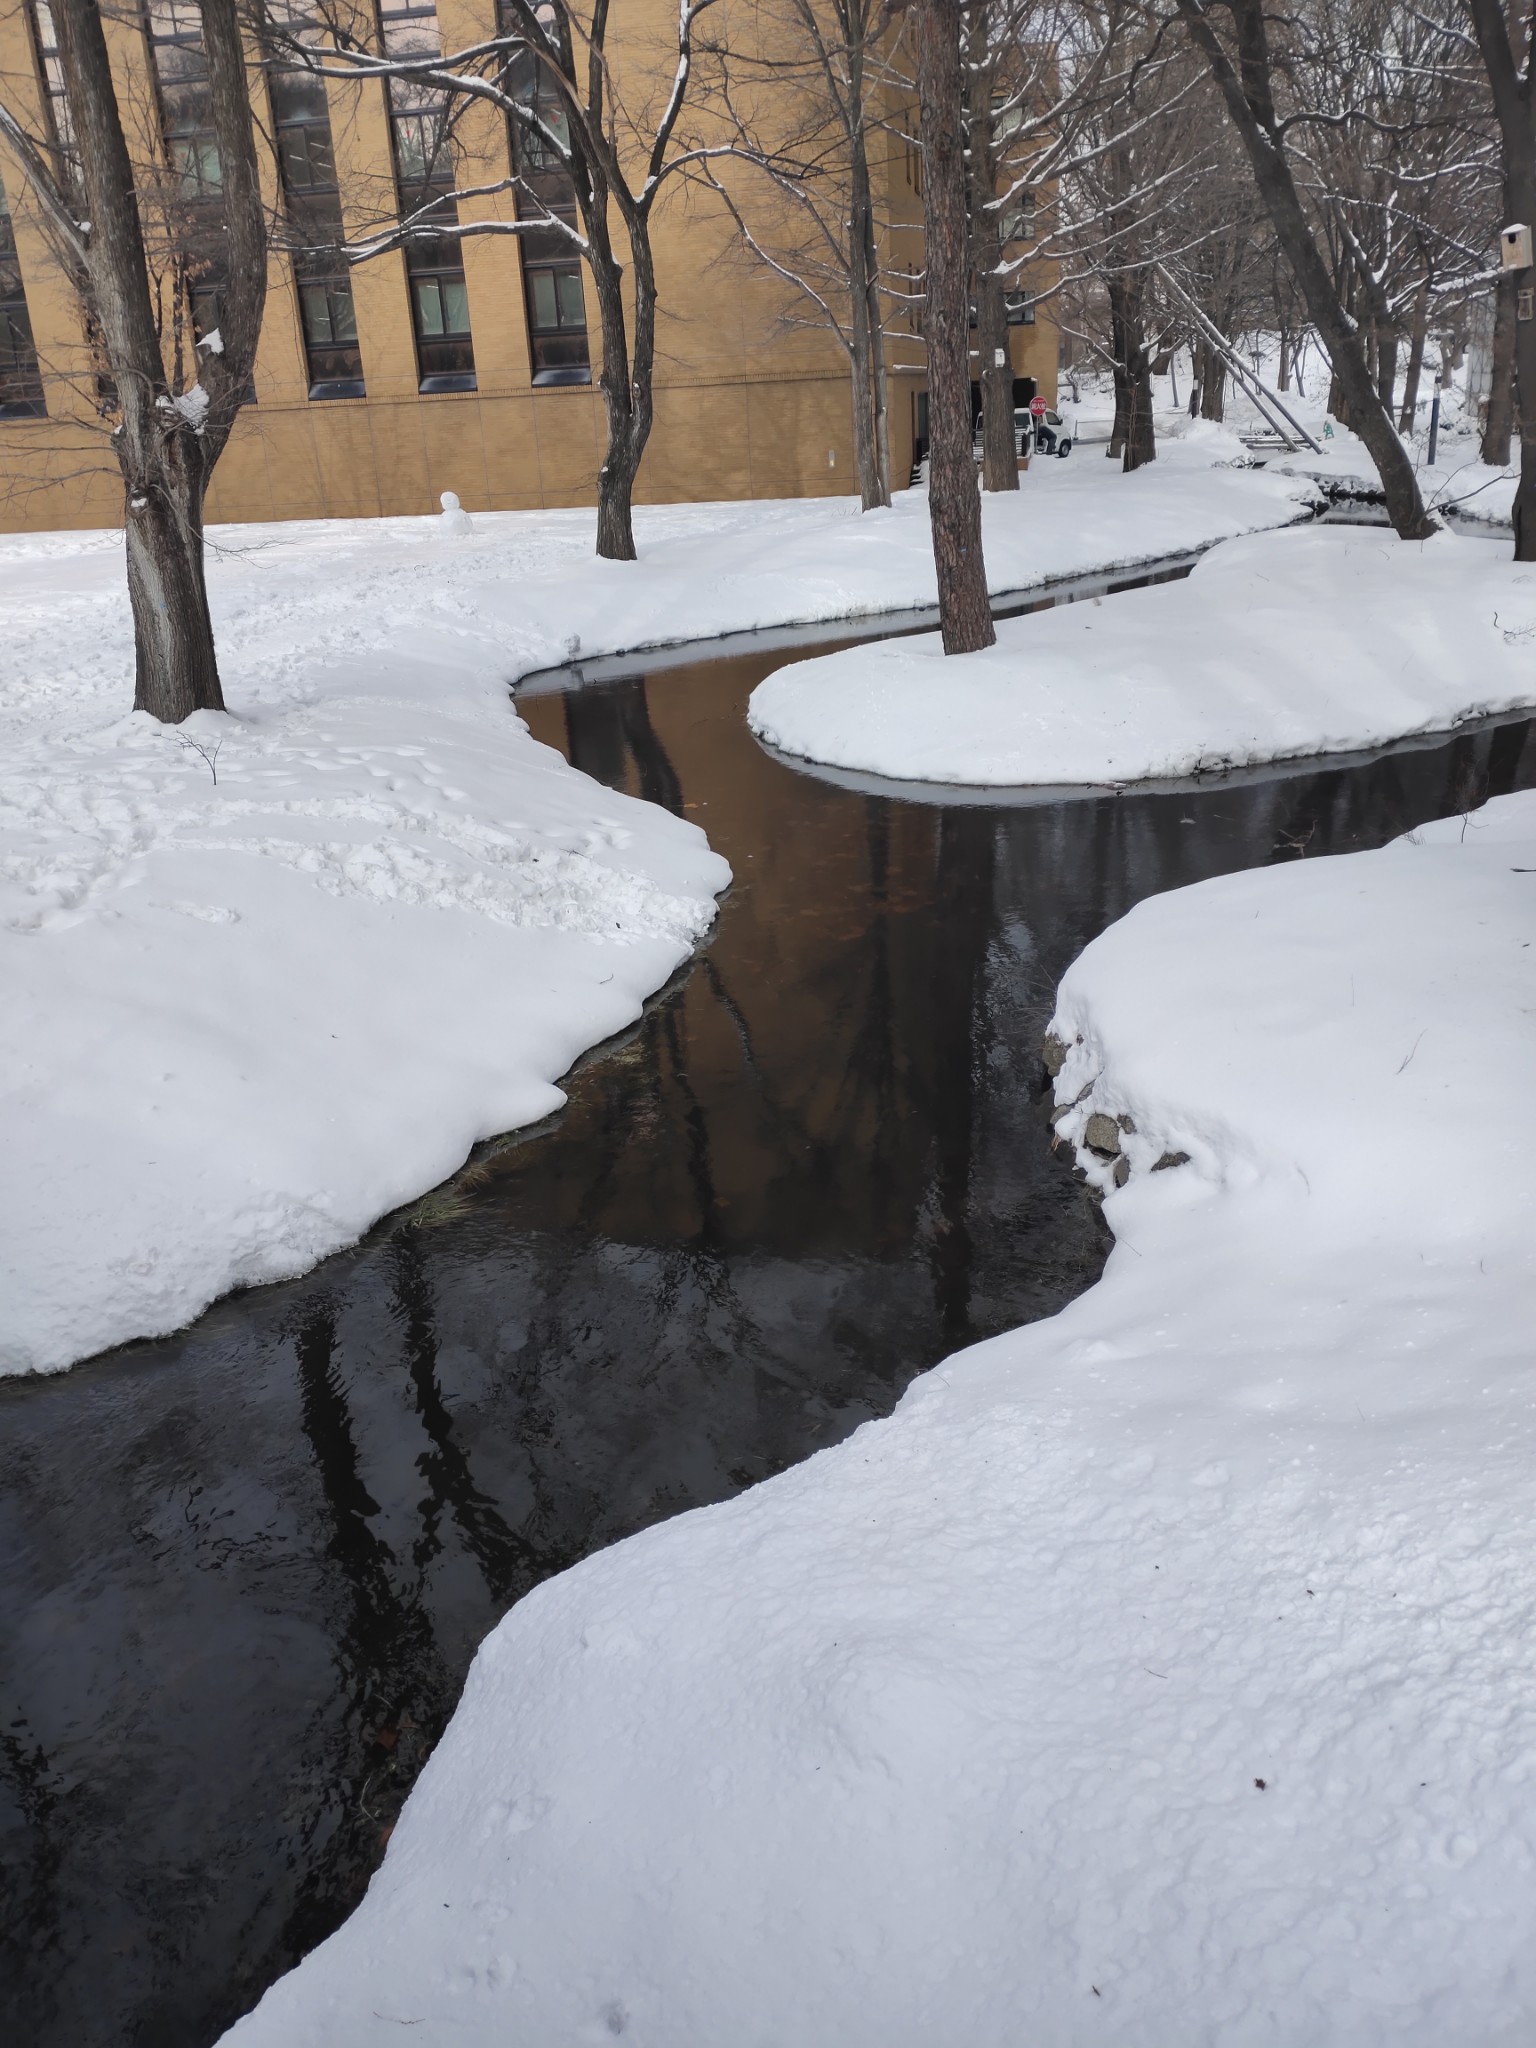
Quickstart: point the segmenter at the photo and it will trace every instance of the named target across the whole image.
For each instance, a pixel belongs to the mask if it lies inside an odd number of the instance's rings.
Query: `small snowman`
[[[440,501],[441,506],[440,525],[444,534],[455,537],[470,536],[474,530],[470,516],[463,510],[459,498],[454,491],[441,492]]]

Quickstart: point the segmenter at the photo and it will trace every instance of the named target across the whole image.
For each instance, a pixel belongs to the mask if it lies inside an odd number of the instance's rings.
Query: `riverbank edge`
[[[1106,793],[1209,782],[1233,775],[1447,738],[1464,728],[1519,715],[1536,704],[1528,657],[1536,579],[1489,538],[1441,531],[1422,544],[1385,540],[1374,525],[1298,520],[1206,548],[1183,583],[1128,593],[1107,626],[1084,616],[1025,617],[1000,624],[996,645],[975,654],[944,658],[937,633],[853,647],[773,671],[751,694],[747,722],[761,743],[787,764],[870,781],[898,796],[903,788]]]
[[[1529,791],[1367,853],[1226,877],[1150,900],[1095,941],[1063,979],[1047,1045],[1069,1131],[1113,1190],[1117,1245],[1105,1277],[1059,1316],[962,1352],[917,1380],[890,1419],[724,1505],[675,1518],[536,1588],[483,1645],[460,1705],[359,1912],[225,2037],[236,2048],[353,2048],[374,2012],[406,2014],[482,2048],[516,2033],[570,2039],[616,2011],[639,2042],[691,2048],[770,2031],[817,2048],[939,2036],[901,2025],[935,2010],[978,2048],[1017,2040],[1021,2011],[1048,2038],[1073,2039],[1084,2013],[1120,2048],[1228,2039],[1248,2023],[1320,2043],[1492,2039],[1536,1987],[1517,1879],[1535,1849],[1511,1725],[1536,1524],[1508,1510],[1532,1437],[1524,1358],[1531,1278],[1518,1212],[1529,1202],[1536,1110],[1511,1115],[1495,1159],[1469,1157],[1462,1136],[1517,1100],[1531,978],[1529,891],[1536,799]],[[1319,909],[1360,946],[1294,977],[1287,948],[1314,942]],[[1128,1186],[1100,1117],[1149,1157]],[[1234,955],[1268,968],[1254,1017]],[[1199,1158],[1171,1160],[1164,1130],[1186,1138]],[[1477,1969],[1452,1931],[1477,1925]]]
[[[590,634],[597,618],[596,644],[620,656],[637,655],[641,647],[689,649],[689,658],[706,658],[722,621],[754,634],[763,628],[765,610],[775,631],[797,621],[808,627],[880,621],[893,614],[877,597],[850,604],[849,593],[861,581],[873,592],[893,582],[891,563],[926,550],[926,504],[915,494],[888,513],[851,518],[847,507],[791,504],[760,508],[768,547],[782,527],[792,567],[776,582],[742,575],[739,561],[749,536],[735,529],[740,507],[650,508],[648,519],[664,536],[659,540],[643,532],[640,564],[596,564],[580,580],[565,570],[513,586],[502,559],[500,583],[484,574],[497,561],[502,535],[523,532],[516,514],[486,518],[465,544],[440,538],[434,521],[339,522],[305,531],[227,529],[220,533],[215,596],[233,718],[202,737],[211,750],[227,731],[281,751],[289,728],[303,732],[331,720],[346,731],[348,719],[377,710],[396,725],[390,742],[422,738],[399,723],[404,678],[415,661],[453,682],[449,697],[472,716],[498,715],[495,704],[507,702],[506,642],[512,642],[511,676],[519,680],[547,666],[552,655],[578,647],[581,636],[568,630],[577,618]],[[123,1304],[121,1313],[111,1313],[104,1290],[77,1268],[82,1231],[61,1216],[59,1230],[44,1251],[61,1276],[54,1293],[83,1331],[79,1338],[35,1337],[36,1322],[0,1330],[0,1349],[8,1349],[6,1375],[66,1370],[109,1353],[120,1344],[172,1335],[233,1290],[296,1277],[325,1258],[353,1247],[382,1218],[441,1189],[482,1144],[510,1136],[559,1107],[558,1076],[572,1065],[569,1040],[557,1064],[528,1077],[528,1107],[509,1122],[499,1115],[471,1125],[451,1167],[436,1143],[432,1168],[421,1174],[389,1175],[377,1198],[359,1204],[351,1190],[333,1202],[328,1174],[312,1182],[304,1195],[284,1194],[283,1185],[256,1189],[266,1207],[262,1219],[207,1245],[204,1277],[134,1286],[150,1305]],[[1315,495],[1303,481],[1275,479],[1250,490],[1245,479],[1225,475],[1221,459],[1224,446],[1208,435],[1157,479],[1086,478],[1064,498],[1081,509],[1089,537],[1123,532],[1139,510],[1163,507],[1179,555],[1210,543],[1224,531],[1249,531],[1310,516]],[[352,544],[361,574],[351,571],[321,588],[365,613],[371,634],[387,633],[372,669],[357,656],[357,633],[324,638],[297,663],[287,651],[274,686],[264,675],[251,694],[241,667],[259,668],[253,657],[229,656],[248,625],[265,630],[274,582],[281,584],[285,554],[331,542]],[[14,781],[31,803],[41,781],[64,782],[70,799],[59,810],[69,815],[75,785],[95,776],[109,784],[136,750],[142,756],[156,737],[139,717],[105,726],[80,723],[80,704],[90,698],[77,690],[73,702],[77,731],[64,733],[38,757],[36,775],[20,774]],[[1120,544],[1100,549],[1096,559],[1019,583],[1016,564],[1037,549],[1027,541],[1046,502],[1020,500],[993,508],[993,526],[1001,521],[998,560],[1003,603],[1097,574],[1132,573],[1161,558]],[[90,623],[91,664],[110,658],[110,646],[102,654],[101,611],[116,622],[121,605],[110,583],[112,536],[71,534],[0,546],[0,574],[23,566],[31,578],[55,538],[66,562],[94,560],[97,614]],[[456,636],[445,645],[439,634],[424,662],[426,631],[388,633],[393,613],[404,622],[418,601],[431,616],[433,589],[446,576],[473,591],[477,606],[456,622]],[[678,950],[660,960],[645,989],[636,986],[633,1003],[621,1011],[610,1002],[589,1040],[595,1045],[628,1026],[689,955]],[[725,538],[711,545],[722,566],[717,576],[682,584],[680,556],[709,561],[710,548],[664,538],[673,522],[685,535],[701,514],[722,516]],[[42,1029],[11,1063],[12,1071],[33,1070],[29,1096],[46,1100],[49,1074],[60,1056],[52,1033]],[[97,900],[110,893],[126,861],[139,857],[132,846],[121,848],[108,832],[83,865],[96,871],[90,887]],[[646,624],[664,611],[676,616],[685,598],[710,630],[689,640],[663,642]],[[847,565],[828,580],[824,602],[804,603],[805,587],[817,587],[817,578],[802,568],[799,555],[827,561],[829,534],[847,554]],[[243,595],[258,588],[244,565],[248,558],[260,572],[263,613],[231,607],[225,577],[246,577],[233,587]],[[41,1223],[26,1186],[19,1182],[12,1195],[21,1238],[30,1243]],[[206,879],[188,869],[185,896],[195,908],[183,946],[209,943],[196,921]],[[145,1114],[156,1114],[159,1103],[125,1101],[119,1107],[131,1144]],[[69,632],[34,639],[34,658],[52,662],[68,651]],[[83,1157],[77,1176],[106,1221],[105,1194]],[[222,804],[232,749],[219,764],[221,778],[201,805]],[[135,1261],[130,1246],[114,1248],[116,1267],[127,1274]],[[96,1120],[112,1142],[119,1140],[106,1104]],[[140,1217],[155,1213],[147,1193],[131,1205]],[[103,1234],[89,1218],[83,1241],[94,1244]],[[168,1126],[153,1129],[156,1150],[164,1150]],[[33,1274],[41,1269],[35,1245],[25,1256]],[[206,1221],[187,1224],[181,1236],[210,1227]],[[883,552],[868,552],[883,537],[888,544]],[[36,1187],[41,1164],[25,1178]],[[194,787],[187,816],[200,804]],[[443,738],[451,718],[432,729]],[[216,1122],[228,1129],[222,1104]],[[775,598],[787,590],[790,598],[775,607]],[[29,659],[26,648],[18,649],[18,663]],[[236,1019],[237,1036],[248,1020]],[[378,602],[362,602],[371,590]],[[516,614],[516,630],[504,631]],[[161,844],[173,835],[160,831]]]

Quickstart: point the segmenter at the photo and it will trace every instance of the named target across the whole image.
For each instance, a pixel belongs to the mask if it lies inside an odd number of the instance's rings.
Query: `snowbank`
[[[296,1274],[456,1168],[475,1141],[547,1114],[564,1100],[554,1081],[585,1047],[629,1023],[707,927],[729,873],[694,826],[592,784],[525,734],[482,647],[442,647],[442,631],[396,622],[395,650],[332,660],[320,678],[253,681],[246,648],[230,716],[202,713],[173,733],[140,714],[102,727],[41,725],[0,785],[5,1165],[0,1197],[0,1371],[59,1368],[122,1337],[172,1330],[229,1287]]]
[[[1518,795],[1368,854],[1241,874],[1148,901],[1086,950],[1059,992],[1063,1132],[1121,1145],[1131,1178],[1090,1156],[1118,1240],[1102,1282],[1060,1316],[963,1353],[917,1382],[893,1417],[732,1502],[660,1525],[536,1589],[488,1640],[359,1912],[226,2037],[236,2048],[362,2048],[410,2026],[469,2047],[625,2037],[643,2048],[1073,2043],[1419,2048],[1525,2039],[1535,2005],[1536,1703],[1526,1653],[1536,1615],[1530,1336],[1535,1310],[1536,1096],[1528,1085],[1536,964],[1536,796]]]
[[[727,873],[693,828],[598,788],[530,740],[507,705],[506,683],[541,665],[705,634],[909,606],[934,596],[925,502],[915,494],[867,519],[844,501],[644,509],[638,566],[594,562],[591,513],[479,514],[461,537],[434,518],[223,528],[211,535],[210,579],[231,714],[172,733],[130,716],[131,642],[119,534],[54,534],[0,540],[0,607],[7,659],[0,680],[0,1120],[0,1372],[59,1367],[113,1342],[175,1329],[226,1289],[299,1272],[456,1168],[474,1141],[546,1114],[563,1099],[553,1082],[581,1050],[629,1022],[704,930]],[[1153,486],[1061,462],[1035,470],[1028,491],[988,508],[998,588],[1182,548],[1296,517],[1308,486],[1214,470],[1217,442],[1166,468]]]
[[[1000,623],[996,646],[976,655],[946,659],[937,634],[857,647],[778,670],[750,698],[749,723],[763,740],[789,754],[840,768],[932,783],[983,785],[1117,784],[1368,747],[1536,702],[1536,569],[1511,562],[1507,544],[1444,534],[1410,545],[1377,530],[1316,527],[1229,542],[1204,557],[1188,580]]]

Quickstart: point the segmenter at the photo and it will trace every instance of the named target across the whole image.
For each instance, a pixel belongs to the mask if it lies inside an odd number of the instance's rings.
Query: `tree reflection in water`
[[[359,1897],[407,1788],[449,1716],[475,1645],[509,1604],[550,1573],[650,1522],[764,1478],[890,1408],[911,1376],[959,1345],[1056,1309],[1094,1278],[1103,1226],[1045,1144],[1037,1049],[1057,978],[1087,939],[1145,895],[1240,867],[1361,847],[1536,777],[1527,721],[1347,770],[1316,767],[1252,786],[1025,807],[930,806],[838,789],[767,758],[745,733],[744,696],[779,656],[757,653],[523,702],[532,730],[600,779],[695,819],[737,874],[710,945],[628,1037],[582,1065],[564,1111],[302,1281],[229,1299],[175,1339],[127,1348],[62,1378],[3,1386],[4,1699],[0,1706],[0,2026],[28,2048],[200,2048]]]

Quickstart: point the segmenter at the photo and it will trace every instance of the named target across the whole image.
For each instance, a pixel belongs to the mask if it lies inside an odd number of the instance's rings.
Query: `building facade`
[[[599,327],[586,271],[555,227],[533,233],[427,237],[349,265],[336,256],[404,214],[453,222],[515,218],[512,172],[556,220],[573,204],[558,161],[538,162],[493,106],[471,107],[445,152],[429,97],[402,81],[327,77],[255,63],[251,84],[275,238],[254,386],[208,492],[210,520],[258,520],[430,512],[449,489],[472,511],[590,504],[605,443]],[[707,189],[678,179],[660,204],[653,226],[659,302],[655,425],[636,489],[641,502],[845,494],[854,488],[848,360],[828,331],[794,316],[783,282],[741,250],[728,209]],[[110,449],[111,399],[71,285],[53,256],[18,166],[0,142],[0,531],[119,524],[122,490]],[[184,361],[217,323],[218,158],[207,138],[196,0],[140,0],[105,16],[119,100],[136,162],[158,167],[159,197],[176,216],[178,249],[209,249],[207,262],[167,261],[163,289],[167,355]],[[68,147],[67,121],[46,0],[0,0],[0,100],[41,140]],[[466,48],[497,33],[497,0],[372,0],[374,46],[400,53]],[[916,314],[896,317],[886,347],[893,482],[904,485],[926,427],[923,353]],[[876,166],[886,254],[896,269],[921,267],[920,182],[914,151],[895,134]],[[1012,335],[1014,370],[1054,399],[1057,339],[1046,314],[1021,296]],[[636,0],[624,34],[665,57],[675,0]]]

